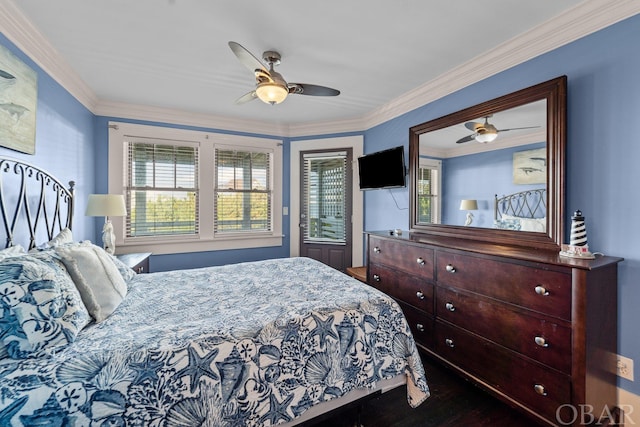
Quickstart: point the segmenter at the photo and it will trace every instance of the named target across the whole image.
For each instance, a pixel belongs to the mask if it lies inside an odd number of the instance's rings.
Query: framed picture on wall
[[[539,148],[541,149],[527,150],[513,153],[513,184],[546,184],[546,161],[546,148]]]
[[[35,154],[36,107],[37,103],[37,73],[9,51],[5,46],[0,46],[0,146],[30,154]]]

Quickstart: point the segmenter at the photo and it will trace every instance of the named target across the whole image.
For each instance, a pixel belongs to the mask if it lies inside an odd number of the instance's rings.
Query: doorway
[[[300,196],[299,239],[300,255],[315,259],[341,271],[352,265],[352,175],[353,153],[351,148],[335,150],[312,150],[300,152]]]

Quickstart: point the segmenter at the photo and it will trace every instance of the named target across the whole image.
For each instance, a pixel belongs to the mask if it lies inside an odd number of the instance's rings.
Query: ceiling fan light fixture
[[[270,82],[265,82],[259,84],[256,89],[256,94],[259,99],[266,103],[273,105],[278,104],[284,101],[287,97],[289,92],[287,87],[276,83]]]
[[[497,137],[499,133],[492,131],[485,131],[487,132],[478,133],[475,138],[478,142],[482,143],[486,143],[494,141]]]

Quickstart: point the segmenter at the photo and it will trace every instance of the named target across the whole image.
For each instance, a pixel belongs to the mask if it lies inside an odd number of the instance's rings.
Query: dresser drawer
[[[369,261],[373,263],[381,264],[401,270],[405,272],[418,275],[422,278],[428,280],[433,280],[434,262],[434,250],[421,246],[408,244],[404,241],[397,241],[378,238],[370,236],[369,241]]]
[[[439,251],[437,255],[437,262],[436,271],[438,283],[452,287],[464,289],[521,306],[563,319],[571,320],[571,278],[569,274],[505,262],[443,251]]]
[[[370,284],[385,293],[393,297],[416,307],[430,314],[433,314],[434,295],[433,284],[424,280],[422,277],[400,272],[378,264],[372,263],[369,266],[369,280]]]
[[[560,406],[571,402],[571,392],[570,377],[528,360],[506,349],[480,337],[469,333],[453,326],[436,321],[435,326],[435,347],[437,352],[448,361],[475,376],[480,378],[489,385],[519,402],[556,424],[556,411]]]
[[[401,302],[398,302],[401,307],[409,325],[412,333],[417,344],[419,344],[428,348],[432,348],[434,341],[434,322],[433,317],[413,307]]]
[[[571,374],[571,328],[557,319],[547,318],[539,314],[518,309],[512,306],[488,298],[437,286],[436,291],[436,316],[460,327],[482,336],[503,346],[523,354],[567,374]]]

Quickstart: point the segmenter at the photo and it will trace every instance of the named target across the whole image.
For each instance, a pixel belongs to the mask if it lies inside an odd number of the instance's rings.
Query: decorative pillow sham
[[[84,242],[78,245],[67,245],[55,247],[56,253],[60,256],[82,297],[84,303],[92,317],[98,322],[105,320],[120,304],[126,295],[127,291],[127,286],[121,274],[111,258],[103,249],[88,242]]]
[[[66,345],[74,341],[79,331],[91,321],[90,317],[73,282],[65,270],[48,255],[39,256],[34,254],[5,259],[0,264],[0,304],[2,311],[0,322],[0,337],[9,356],[16,359],[31,357],[40,351]]]

